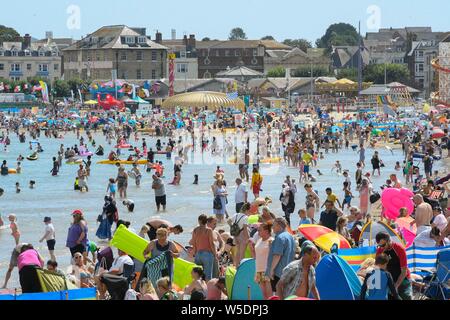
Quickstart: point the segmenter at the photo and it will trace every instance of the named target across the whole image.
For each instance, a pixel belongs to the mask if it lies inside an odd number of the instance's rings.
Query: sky
[[[163,33],[164,40],[170,38],[172,29],[176,30],[178,38],[182,38],[183,34],[195,34],[197,39],[208,37],[212,39],[226,39],[233,27],[242,27],[247,35],[248,39],[259,39],[264,36],[271,35],[277,40],[305,38],[313,43],[324,34],[330,23],[345,22],[357,27],[360,20],[362,34],[376,31],[380,28],[414,26],[431,26],[434,31],[450,31],[450,0],[343,0],[339,1],[325,0],[225,0],[221,1],[213,0],[98,0],[24,0],[9,2],[0,4],[0,24],[15,28],[22,35],[29,32],[35,38],[45,38],[45,31],[53,31],[55,37],[70,37],[78,39],[105,25],[123,24],[133,27],[147,27],[147,34],[154,38],[154,33],[158,30]]]

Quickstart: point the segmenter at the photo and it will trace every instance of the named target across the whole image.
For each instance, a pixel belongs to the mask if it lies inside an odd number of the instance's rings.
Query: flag
[[[48,88],[46,83],[42,81],[39,81],[41,89],[42,94],[42,98],[45,103],[48,103],[49,101],[49,95]]]
[[[79,97],[80,95],[80,101],[82,105],[83,103],[83,99],[82,94],[80,89],[78,89]]]
[[[232,100],[236,100],[238,97],[238,93],[236,90],[235,92],[231,92],[226,94],[227,98],[231,99]]]
[[[21,90],[20,86],[16,86],[14,90],[15,93],[17,93],[21,91]]]

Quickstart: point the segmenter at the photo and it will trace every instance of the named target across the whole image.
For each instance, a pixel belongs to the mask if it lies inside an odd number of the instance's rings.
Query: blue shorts
[[[309,173],[309,165],[305,165],[303,171],[305,173]]]

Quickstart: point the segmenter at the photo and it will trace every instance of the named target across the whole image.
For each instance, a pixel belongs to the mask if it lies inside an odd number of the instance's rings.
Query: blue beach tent
[[[316,269],[316,285],[320,295],[321,300],[358,300],[360,295],[361,288],[361,284],[359,279],[352,267],[343,259],[335,254],[329,254],[322,258]]]

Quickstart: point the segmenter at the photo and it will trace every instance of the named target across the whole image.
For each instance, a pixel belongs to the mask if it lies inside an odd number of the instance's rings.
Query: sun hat
[[[72,213],[72,215],[78,215],[83,216],[83,212],[81,210],[77,209],[78,210],[74,210]]]

